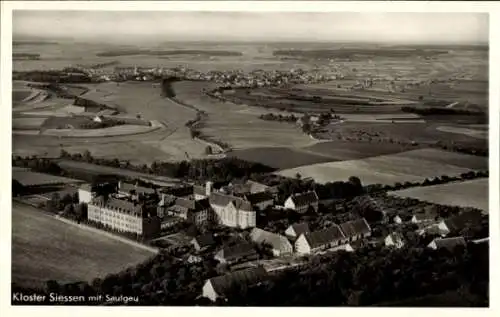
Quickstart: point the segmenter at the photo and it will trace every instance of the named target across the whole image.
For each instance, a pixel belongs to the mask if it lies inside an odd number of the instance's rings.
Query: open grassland
[[[431,186],[410,188],[392,192],[390,193],[399,197],[407,198],[407,197],[438,204],[454,206],[471,207],[479,209],[488,212],[488,199],[489,187],[488,185],[489,179],[486,178],[482,179],[471,180]]]
[[[310,145],[316,142],[301,132],[296,126],[285,123],[259,120],[258,115],[266,112],[265,109],[253,108],[248,106],[219,101],[203,94],[202,91],[210,88],[211,83],[199,82],[181,81],[172,84],[176,97],[183,102],[194,106],[200,110],[205,112],[208,116],[203,122],[201,130],[203,134],[230,144],[235,149],[243,149],[257,147],[298,147]]]
[[[66,224],[34,208],[13,202],[12,219],[12,282],[29,286],[37,285],[53,278],[59,282],[91,281],[94,277],[103,277],[110,273],[115,273],[144,261],[154,253],[141,248],[135,247],[99,234]]]
[[[426,178],[444,175],[451,176],[456,176],[475,169],[487,169],[488,164],[487,158],[465,155],[438,150],[422,149],[395,154],[385,155],[356,160],[351,160],[316,164],[283,170],[276,174],[288,177],[295,177],[298,173],[303,177],[312,177],[318,182],[322,183],[345,180],[352,176],[358,176],[364,184],[395,184],[396,182],[415,181],[422,181]]]

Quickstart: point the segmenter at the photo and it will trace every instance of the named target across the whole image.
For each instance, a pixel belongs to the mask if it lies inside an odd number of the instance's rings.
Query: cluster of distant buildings
[[[94,81],[122,81],[126,80],[143,81],[150,81],[165,77],[174,77],[187,80],[212,81],[224,86],[239,87],[247,87],[252,88],[270,86],[278,86],[288,84],[299,84],[323,82],[337,78],[317,71],[313,71],[309,72],[301,69],[293,69],[289,71],[279,71],[275,70],[271,71],[257,70],[247,73],[241,70],[213,71],[203,72],[181,66],[172,68],[156,67],[120,66],[116,66],[113,70],[79,67],[80,70]]]

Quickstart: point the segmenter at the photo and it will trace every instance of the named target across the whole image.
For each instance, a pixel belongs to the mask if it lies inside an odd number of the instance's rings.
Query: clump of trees
[[[488,249],[481,246],[471,246],[466,249],[458,248],[452,251],[443,250],[435,251],[419,248],[412,249],[401,252],[367,247],[353,253],[341,252],[321,257],[313,257],[306,267],[293,271],[287,271],[259,285],[229,292],[227,301],[219,301],[219,305],[238,306],[243,305],[258,306],[368,306],[382,303],[414,298],[432,294],[438,294],[459,289],[465,293],[465,301],[456,305],[471,306],[487,306],[489,301],[488,296]]]
[[[284,116],[280,114],[276,115],[272,113],[266,113],[268,114],[263,114],[259,116],[260,119],[268,121],[275,121],[282,122],[297,123],[295,122],[299,119],[294,115],[293,114],[286,116]]]

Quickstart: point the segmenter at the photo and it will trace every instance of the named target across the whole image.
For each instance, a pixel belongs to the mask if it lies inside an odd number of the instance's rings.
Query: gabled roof
[[[125,192],[128,193],[134,189],[137,194],[142,193],[148,194],[152,194],[156,191],[152,188],[148,188],[140,186],[137,186],[133,184],[122,182],[119,189],[121,192]]]
[[[342,231],[338,225],[333,225],[333,226],[322,230],[303,234],[311,248],[315,248],[323,245],[345,239],[346,238]]]
[[[307,223],[298,223],[291,225],[289,228],[291,227],[294,232],[295,232],[297,237],[304,233],[309,233],[310,231],[310,230]]]
[[[457,246],[462,245],[462,246],[466,246],[466,242],[464,238],[462,237],[453,237],[449,238],[437,238],[433,240],[433,241],[438,249],[443,248],[452,249]]]
[[[138,216],[142,216],[142,212],[143,210],[142,205],[138,204],[122,199],[118,199],[111,197],[106,198],[102,196],[98,196],[91,201],[90,204],[100,206],[107,209],[113,210],[117,210],[124,213],[133,215]]]
[[[243,243],[240,243],[230,247],[226,246],[224,247],[216,253],[216,257],[223,258],[227,260],[230,260],[236,258],[250,256],[256,254],[254,247],[250,244],[246,242],[241,242]]]
[[[177,206],[194,212],[206,210],[210,208],[210,205],[208,199],[194,200],[180,197],[175,200],[175,205]]]
[[[267,278],[267,274],[266,270],[262,267],[258,267],[254,268],[249,268],[233,272],[220,276],[215,277],[208,280],[211,284],[215,292],[220,296],[225,294],[234,285],[244,285],[251,286],[263,281]]]
[[[482,217],[480,212],[473,211],[469,211],[467,212],[463,212],[455,216],[453,216],[445,220],[445,223],[447,227],[451,232],[455,232],[459,231],[463,229],[467,226],[473,224],[478,224],[482,221],[481,220]]]
[[[394,242],[402,242],[404,239],[401,233],[397,232],[394,232],[388,235],[389,236],[390,236]]]
[[[209,201],[211,205],[223,206],[227,206],[235,197],[227,195],[225,195],[221,193],[214,192],[212,193],[211,193],[209,197]]]
[[[262,202],[269,201],[274,199],[271,193],[267,192],[260,192],[256,193],[245,195],[245,199],[251,203],[253,205],[255,205]]]
[[[207,247],[213,245],[215,242],[212,235],[210,234],[203,234],[205,235],[201,235],[197,236],[194,238],[193,239],[199,246],[201,248]]]
[[[194,185],[193,188],[193,192],[194,194],[203,195],[203,196],[206,195],[206,188],[203,186],[198,185]]]
[[[288,239],[284,236],[267,231],[257,228],[255,228],[251,231],[250,236],[253,241],[257,243],[266,243],[270,245],[273,249],[278,250],[288,250],[292,249],[292,246]]]
[[[359,235],[367,234],[371,232],[371,229],[365,218],[361,218],[361,219],[352,220],[341,224],[340,226],[344,234],[347,238],[353,237]]]
[[[317,194],[313,191],[303,193],[299,194],[295,194],[291,196],[290,197],[295,205],[296,206],[304,206],[309,205],[313,203],[318,202],[318,198]]]
[[[212,193],[209,197],[209,202],[211,205],[222,206],[226,207],[229,203],[233,203],[234,207],[237,209],[245,211],[254,211],[252,205],[247,201],[241,198],[229,195],[227,195],[219,193]]]
[[[435,220],[436,215],[428,213],[421,212],[413,215],[417,221]]]

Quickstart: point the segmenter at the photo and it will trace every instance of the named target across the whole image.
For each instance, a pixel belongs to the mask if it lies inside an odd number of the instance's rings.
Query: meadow
[[[488,207],[489,203],[488,194],[489,193],[488,178],[478,179],[431,186],[410,188],[402,190],[391,192],[391,194],[400,197],[417,199],[423,201],[445,205],[476,208],[488,213],[489,209]]]
[[[39,210],[28,206],[13,202],[12,215],[12,282],[20,285],[31,286],[39,286],[48,280],[56,280],[61,283],[67,282],[90,281],[97,277],[104,277],[108,274],[115,273],[142,262],[155,254],[151,252],[110,238],[81,228],[70,226]]]
[[[309,165],[283,170],[276,173],[286,177],[295,177],[299,174],[303,177],[312,177],[317,182],[322,183],[345,180],[352,176],[356,176],[360,178],[363,184],[385,184],[392,185],[398,182],[403,183],[407,181],[414,182],[414,181],[421,182],[428,178],[444,175],[451,176],[457,176],[465,172],[478,169],[487,169],[488,163],[487,158],[454,153],[440,150],[428,149],[420,149],[394,154],[376,156],[363,159],[323,163]]]

